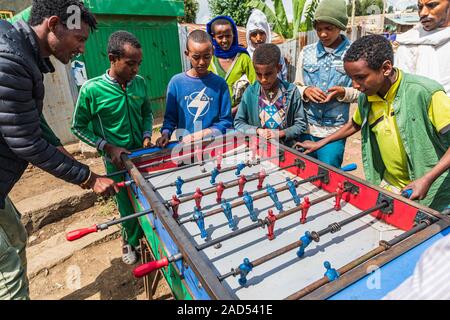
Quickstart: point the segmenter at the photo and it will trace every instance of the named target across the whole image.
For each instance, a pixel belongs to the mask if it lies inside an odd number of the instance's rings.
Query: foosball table
[[[450,232],[448,218],[440,213],[410,200],[370,184],[346,172],[349,168],[333,168],[284,145],[234,133],[190,145],[170,144],[168,148],[140,150],[123,157],[126,168],[126,181],[120,187],[126,187],[145,235],[142,246],[150,251],[151,260],[144,251],[142,264],[133,271],[136,277],[147,277],[162,271],[176,299],[259,299],[263,300],[300,299],[379,299],[411,275],[420,254],[433,243]]]

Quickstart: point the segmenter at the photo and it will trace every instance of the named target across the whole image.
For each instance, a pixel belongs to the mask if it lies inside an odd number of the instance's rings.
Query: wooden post
[[[356,34],[355,25],[355,20],[356,0],[352,0],[352,7],[351,24],[351,41],[355,41],[356,39]]]

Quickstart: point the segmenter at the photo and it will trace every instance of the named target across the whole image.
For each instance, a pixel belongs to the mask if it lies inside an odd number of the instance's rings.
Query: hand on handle
[[[400,194],[404,197],[409,199],[411,196],[413,192],[413,190],[412,189],[408,189],[406,190],[405,190]]]
[[[345,166],[341,167],[341,170],[346,172],[353,171],[357,169],[357,167],[356,163],[353,163],[349,164]]]

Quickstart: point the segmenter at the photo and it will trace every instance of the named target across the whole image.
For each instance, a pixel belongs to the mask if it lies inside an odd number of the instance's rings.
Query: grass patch
[[[96,206],[99,206],[98,214],[101,216],[105,216],[118,215],[118,211],[115,202],[113,198],[106,199],[104,198],[98,198],[100,199],[96,202]]]

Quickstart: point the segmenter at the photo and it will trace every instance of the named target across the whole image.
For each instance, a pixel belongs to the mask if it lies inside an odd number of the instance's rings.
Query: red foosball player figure
[[[219,170],[221,170],[221,166],[223,158],[222,154],[220,153],[219,153],[216,158],[216,168]]]
[[[219,203],[222,201],[222,195],[225,189],[225,186],[223,182],[219,182],[216,188],[217,193],[216,202]]]
[[[336,189],[336,193],[335,204],[334,209],[337,211],[341,210],[341,204],[340,204],[344,190],[342,183],[338,183],[338,188]]]
[[[276,215],[273,212],[273,210],[269,210],[268,213],[268,217],[267,215],[266,220],[268,223],[268,233],[267,235],[269,240],[273,240],[274,238],[274,230],[275,222],[277,219]]]
[[[241,175],[240,179],[238,180],[239,188],[238,196],[243,196],[243,192],[245,185],[247,182],[247,177],[246,179],[245,175]]]
[[[258,151],[258,146],[256,142],[252,143],[250,145],[251,157],[251,159],[253,162],[257,159],[256,158]]]
[[[193,196],[194,200],[195,200],[196,206],[200,211],[201,208],[201,202],[202,198],[204,195],[202,191],[201,191],[199,187],[196,190],[196,191]]]
[[[311,205],[309,198],[310,197],[305,197],[303,202],[302,205],[302,212],[300,221],[302,225],[303,224],[306,223],[307,214],[309,209]]]
[[[200,163],[202,163],[202,157],[203,153],[202,149],[198,146],[195,148],[195,152],[197,159],[197,161]]]
[[[173,217],[174,219],[178,219],[178,208],[181,202],[176,195],[173,195],[172,197],[171,204],[173,212]]]
[[[262,168],[258,174],[258,180],[259,182],[257,186],[258,190],[261,190],[263,188],[263,184],[264,180],[267,176],[267,175],[264,169]]]

